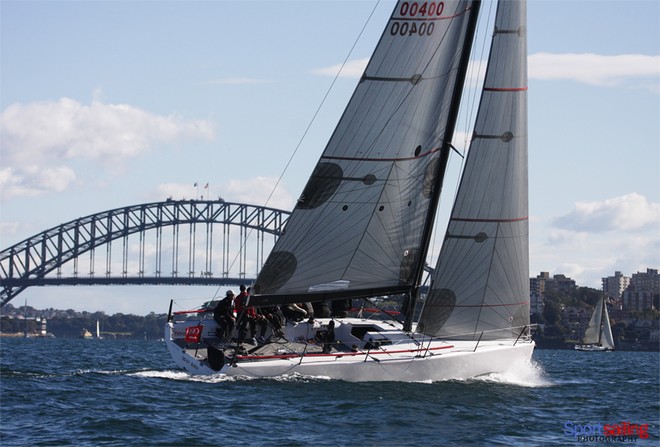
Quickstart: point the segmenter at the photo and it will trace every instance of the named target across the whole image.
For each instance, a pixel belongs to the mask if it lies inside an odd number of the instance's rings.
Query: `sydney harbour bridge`
[[[272,246],[283,230],[290,213],[279,209],[227,202],[220,200],[168,200],[161,202],[134,205],[102,212],[73,220],[37,234],[0,252],[0,304],[5,305],[29,286],[84,285],[233,285],[253,282]]]

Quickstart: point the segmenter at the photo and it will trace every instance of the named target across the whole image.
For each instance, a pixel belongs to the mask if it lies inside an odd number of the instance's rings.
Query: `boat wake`
[[[240,382],[244,381],[265,380],[280,382],[295,382],[304,383],[331,380],[329,377],[307,376],[295,373],[293,374],[271,377],[230,376],[218,374],[216,375],[192,375],[184,371],[166,370],[146,370],[127,374],[134,377],[163,379],[181,381],[207,383]]]
[[[532,388],[553,386],[554,384],[545,377],[545,373],[540,365],[531,359],[529,360],[522,360],[513,365],[510,369],[504,372],[487,374],[470,380],[493,383],[499,383]]]
[[[235,381],[236,378],[222,375],[207,375],[193,376],[184,371],[168,370],[145,370],[128,374],[129,376],[143,378],[152,378],[169,380],[193,382],[209,383],[230,382]]]

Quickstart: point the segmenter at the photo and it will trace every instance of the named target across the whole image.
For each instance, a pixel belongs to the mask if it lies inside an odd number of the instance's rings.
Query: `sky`
[[[0,250],[60,224],[105,210],[171,198],[195,198],[200,192],[193,184],[210,185],[200,193],[238,203],[263,205],[282,176],[268,206],[290,210],[293,206],[348,101],[395,4],[393,0],[331,1],[226,1],[0,0]],[[601,278],[620,271],[625,275],[660,267],[660,2],[653,0],[605,1],[593,0],[529,0],[528,5],[530,215],[530,274],[535,277],[541,271],[570,276],[579,285],[600,288]],[[166,312],[170,298],[200,300],[218,292],[216,287],[30,287],[11,302],[16,306],[27,300],[32,307],[145,314]],[[454,183],[461,165],[456,159],[450,161],[449,186]],[[487,1],[482,8],[486,16],[491,7]]]

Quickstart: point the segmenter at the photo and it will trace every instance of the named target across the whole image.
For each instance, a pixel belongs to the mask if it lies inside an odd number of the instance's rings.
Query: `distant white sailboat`
[[[615,348],[605,296],[603,297],[595,307],[594,311],[590,320],[588,326],[582,339],[582,344],[575,345],[575,349],[581,351],[611,351]]]
[[[283,327],[267,327],[265,343],[246,342],[211,318],[211,306],[194,313],[170,313],[165,330],[165,341],[176,364],[192,373],[269,377],[295,373],[353,381],[418,381],[466,378],[507,370],[530,358],[534,347],[530,333],[529,310],[527,110],[527,34],[525,1],[499,1],[481,100],[464,169],[439,258],[418,323],[413,320],[453,136],[481,2],[468,0],[399,1],[348,105],[288,221],[284,234],[278,239],[252,289],[249,304],[270,315],[293,303],[332,304],[384,296],[403,296],[405,321],[348,318],[340,312],[299,322],[289,320]]]
[[[100,323],[98,319],[97,318],[96,327],[96,338],[98,339],[102,339],[101,333],[100,330]]]

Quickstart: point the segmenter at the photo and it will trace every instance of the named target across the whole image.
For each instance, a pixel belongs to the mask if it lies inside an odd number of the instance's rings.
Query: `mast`
[[[602,316],[604,316],[603,311],[605,307],[605,302],[604,297],[603,297],[600,304],[601,308],[601,318],[600,325],[598,329],[598,345],[601,345],[603,332],[604,325]]]
[[[412,328],[415,307],[424,270],[426,259],[434,224],[449,156],[451,149],[451,144],[458,116],[466,74],[478,19],[481,0],[475,0],[472,4],[473,11],[471,13],[467,28],[467,32],[459,66],[459,73],[452,97],[449,115],[437,170],[437,181],[434,187],[428,214],[423,232],[421,251],[416,268],[416,279],[410,292],[410,300],[406,310],[406,317],[403,330],[409,332]]]
[[[609,313],[607,308],[607,304],[604,304],[603,314],[604,322],[603,326],[602,335],[604,338],[607,345],[606,347],[612,350],[616,349],[611,328],[609,317]]]

